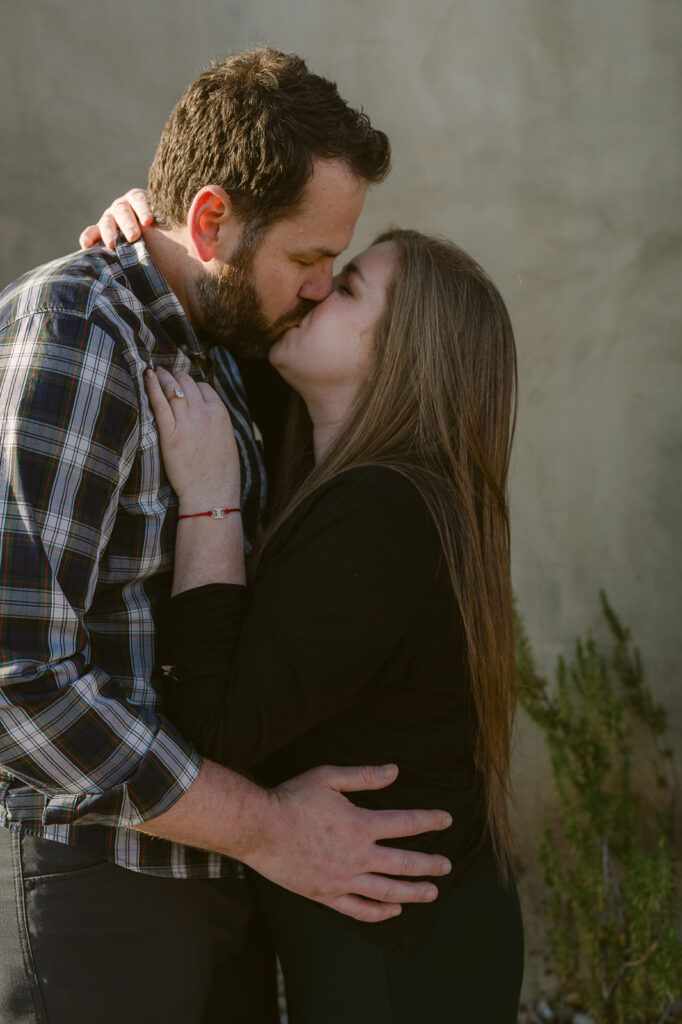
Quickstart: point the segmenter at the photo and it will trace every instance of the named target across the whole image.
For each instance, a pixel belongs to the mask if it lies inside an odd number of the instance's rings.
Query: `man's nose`
[[[314,274],[307,277],[299,291],[299,298],[306,299],[316,302],[321,302],[329,295],[332,289],[332,267],[321,269]]]

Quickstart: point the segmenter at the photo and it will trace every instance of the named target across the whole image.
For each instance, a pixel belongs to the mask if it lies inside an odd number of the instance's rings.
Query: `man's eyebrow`
[[[307,249],[307,248],[299,250],[299,255],[309,255],[326,258],[336,259],[340,254],[339,252],[335,252],[321,247],[312,247],[314,248]]]

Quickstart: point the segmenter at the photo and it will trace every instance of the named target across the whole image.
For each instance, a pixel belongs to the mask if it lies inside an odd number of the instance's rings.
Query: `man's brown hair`
[[[315,158],[341,158],[357,176],[371,183],[382,181],[390,167],[390,144],[386,134],[373,128],[365,114],[350,107],[339,95],[336,84],[310,72],[302,58],[267,48],[256,48],[215,63],[191,83],[174,108],[165,127],[150,170],[148,188],[155,217],[163,228],[182,225],[197,190],[208,184],[220,185],[230,196],[238,217],[253,228],[261,228],[280,218],[298,203],[313,172]]]

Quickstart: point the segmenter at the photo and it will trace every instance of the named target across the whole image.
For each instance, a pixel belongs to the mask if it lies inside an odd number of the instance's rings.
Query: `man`
[[[340,792],[384,787],[395,777],[395,768],[318,769],[269,792],[224,767],[206,761],[167,721],[153,680],[156,637],[153,616],[169,590],[176,506],[163,475],[155,429],[142,381],[149,364],[209,377],[231,409],[242,457],[242,512],[249,545],[257,539],[264,498],[264,473],[233,352],[256,354],[330,291],[333,260],[349,243],[368,183],[381,180],[389,165],[388,140],[341,100],[333,84],[309,73],[301,59],[259,49],[216,64],[192,83],[170,116],[150,171],[149,190],[158,226],[144,231],[144,242],[72,255],[26,275],[0,296],[0,420],[3,426],[0,504],[3,669],[0,682],[0,897],[2,905],[0,1011],[2,1019],[70,1024],[117,1021],[266,1021],[274,1018],[256,944],[250,940],[248,896],[235,861],[244,862],[281,885],[352,916],[378,921],[397,913],[399,902],[433,898],[433,885],[390,878],[444,873],[447,861],[377,845],[377,840],[448,826],[441,812],[371,812],[354,807]]]

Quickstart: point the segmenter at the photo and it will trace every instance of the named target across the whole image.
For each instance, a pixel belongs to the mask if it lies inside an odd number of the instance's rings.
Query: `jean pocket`
[[[20,841],[22,874],[25,881],[31,880],[38,881],[45,879],[74,878],[85,873],[112,867],[111,863],[100,855],[93,855],[81,847],[23,834]]]

